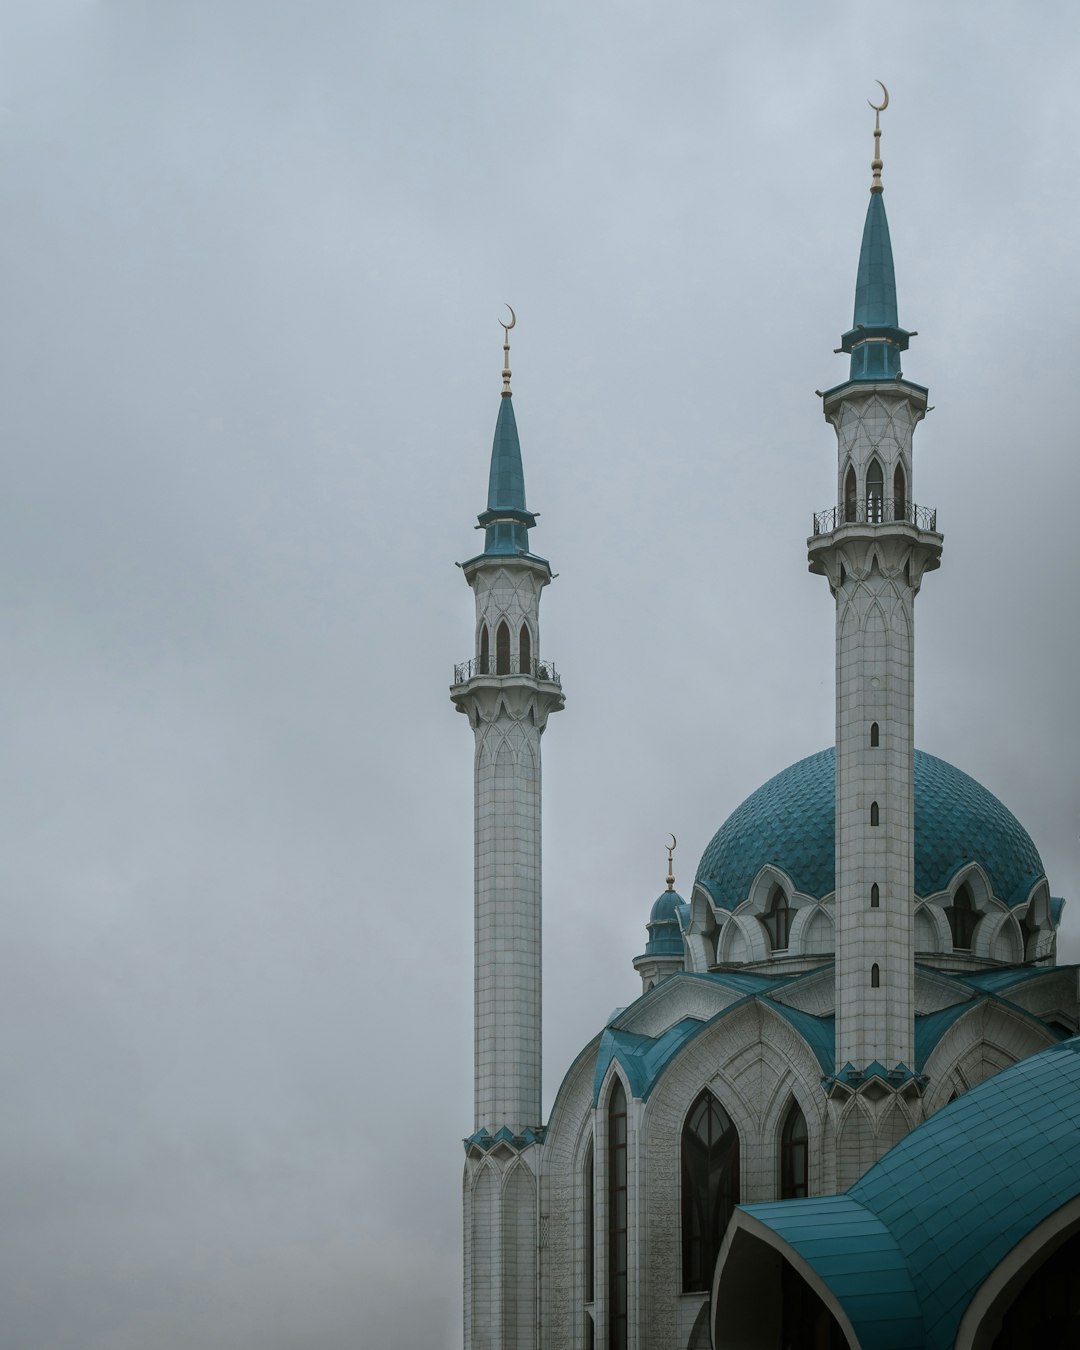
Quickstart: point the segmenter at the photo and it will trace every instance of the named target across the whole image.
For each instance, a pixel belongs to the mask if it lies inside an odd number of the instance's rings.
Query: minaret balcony
[[[517,655],[503,655],[499,657],[477,657],[455,665],[453,685],[458,686],[477,678],[496,679],[506,677],[525,676],[539,682],[553,684],[561,688],[561,679],[552,662],[536,658],[523,659]]]
[[[937,510],[902,499],[891,499],[873,496],[863,500],[853,501],[816,513],[813,518],[813,536],[828,535],[847,525],[878,525],[909,524],[920,530],[937,533]]]

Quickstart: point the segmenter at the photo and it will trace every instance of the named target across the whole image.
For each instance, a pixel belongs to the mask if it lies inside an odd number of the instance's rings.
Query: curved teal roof
[[[695,882],[706,889],[718,905],[731,910],[744,900],[758,871],[769,862],[786,872],[799,892],[821,899],[835,890],[835,751],[831,747],[785,768],[746,799],[717,832],[702,855]],[[923,897],[944,890],[958,870],[973,860],[981,864],[989,876],[995,895],[1010,907],[1023,903],[1036,883],[1046,877],[1042,861],[1030,837],[1010,811],[975,779],[938,757],[915,750],[915,893]]]
[[[945,1350],[953,1345],[963,1314],[980,1286],[1011,1249],[1049,1215],[1080,1193],[1080,1040],[1073,1038],[1009,1067],[942,1109],[891,1149],[844,1195],[743,1207],[747,1213],[770,1228],[815,1270],[846,1310],[864,1350]]]
[[[524,477],[518,432],[511,397],[505,393],[501,398],[490,462],[487,509],[478,516],[479,524],[485,528],[485,554],[513,554],[527,553],[529,548],[528,530],[536,523],[534,514],[527,510]]]

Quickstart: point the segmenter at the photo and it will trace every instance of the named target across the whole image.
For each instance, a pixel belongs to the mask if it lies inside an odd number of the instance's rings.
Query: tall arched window
[[[594,1147],[591,1139],[587,1148],[584,1173],[583,1217],[584,1241],[584,1298],[586,1303],[593,1303],[595,1296],[595,1233],[594,1226],[595,1204],[595,1190]]]
[[[875,908],[880,907],[880,893],[878,883],[873,883],[871,887],[871,892],[870,901],[871,907]]]
[[[772,951],[784,950],[788,948],[793,914],[789,906],[786,894],[781,886],[777,885],[772,890],[767,911],[762,919]]]
[[[874,963],[871,967],[871,988],[880,988],[880,969],[878,964]]]
[[[808,1196],[808,1135],[806,1119],[797,1102],[793,1100],[785,1119],[781,1137],[781,1199],[802,1198]]]
[[[895,520],[907,520],[906,484],[904,470],[901,463],[897,463],[894,473],[893,488],[893,515]]]
[[[706,1088],[690,1109],[683,1129],[681,1143],[683,1292],[707,1291],[710,1287],[721,1240],[735,1205],[739,1203],[739,1142],[737,1130],[719,1102]]]
[[[527,623],[523,622],[520,629],[519,640],[520,673],[527,675],[532,673],[531,642],[531,635]]]
[[[844,522],[849,523],[856,521],[857,485],[856,474],[853,466],[849,466],[845,477],[844,498]]]
[[[489,631],[486,623],[481,626],[479,645],[479,673],[485,675],[489,673]]]
[[[609,1324],[608,1350],[626,1350],[628,1335],[627,1312],[628,1235],[627,1174],[627,1100],[621,1080],[616,1077],[608,1103],[608,1179],[607,1188],[608,1210],[608,1278]]]
[[[870,824],[873,828],[879,826],[879,807],[877,802],[872,802],[870,809]]]
[[[510,632],[505,620],[500,622],[496,634],[496,674],[503,675],[510,673]]]
[[[979,918],[979,913],[975,907],[970,887],[965,881],[958,889],[953,898],[953,905],[946,907],[946,914],[949,922],[954,948],[970,950],[975,928]]]
[[[870,730],[870,748],[878,748],[880,744],[880,732],[878,722],[872,722]]]
[[[874,523],[880,523],[883,518],[883,471],[880,463],[875,457],[868,466],[866,478],[867,500],[867,520]]]

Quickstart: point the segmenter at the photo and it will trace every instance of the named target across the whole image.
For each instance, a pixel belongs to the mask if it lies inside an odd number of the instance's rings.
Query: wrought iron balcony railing
[[[937,509],[917,505],[909,501],[870,496],[864,500],[850,501],[815,514],[813,518],[813,532],[815,536],[830,533],[846,524],[875,524],[907,523],[928,531],[937,532]]]
[[[496,677],[525,674],[537,680],[549,682],[561,686],[561,680],[554,666],[550,661],[528,658],[523,661],[518,655],[503,654],[499,656],[477,657],[454,666],[454,684],[458,685],[477,677],[487,676]]]

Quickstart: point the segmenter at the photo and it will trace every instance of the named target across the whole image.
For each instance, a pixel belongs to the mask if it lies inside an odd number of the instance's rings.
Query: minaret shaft
[[[914,602],[924,572],[938,566],[941,536],[915,522],[931,523],[910,501],[912,434],[926,410],[925,390],[902,382],[874,383],[859,381],[829,392],[823,410],[838,434],[839,488],[837,508],[815,523],[823,527],[808,542],[811,571],[827,574],[836,604],[836,1067],[862,1070],[875,1062],[888,1069],[914,1066]]]

